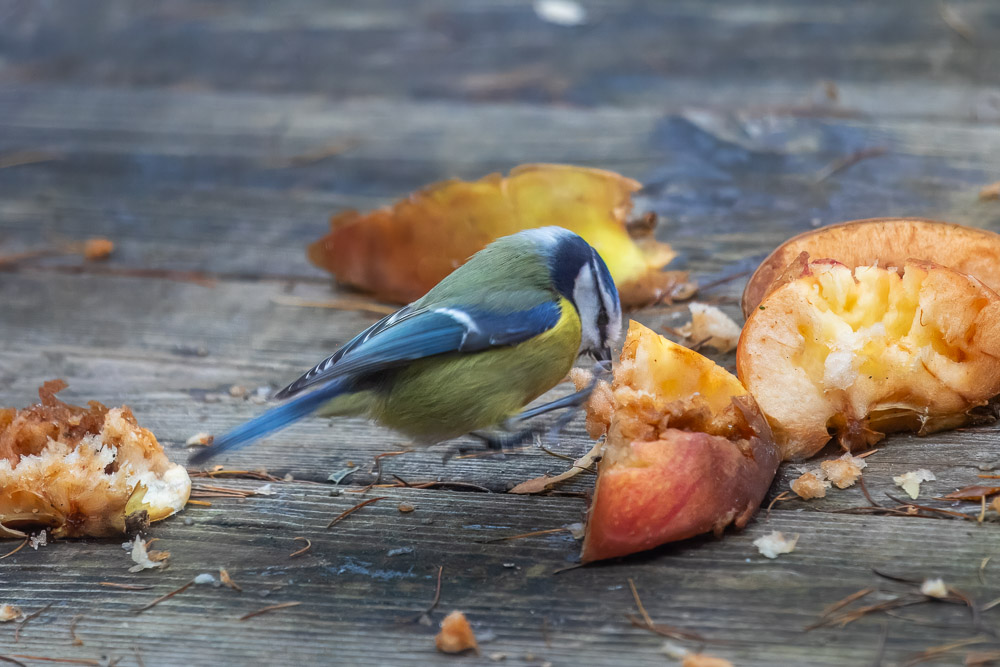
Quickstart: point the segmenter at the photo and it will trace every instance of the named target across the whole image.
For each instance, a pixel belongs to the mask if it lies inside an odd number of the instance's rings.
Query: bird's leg
[[[500,452],[514,448],[523,444],[538,435],[544,432],[544,430],[536,427],[530,427],[514,431],[474,431],[469,434],[483,440],[488,449]]]
[[[516,424],[551,411],[564,408],[573,408],[556,421],[556,433],[570,421],[576,413],[588,400],[598,382],[610,373],[610,365],[606,362],[599,362],[594,365],[592,380],[582,389],[559,399],[524,411],[504,423],[505,428],[513,430]],[[548,429],[551,434],[552,429]]]
[[[592,379],[585,388],[545,404],[525,410],[504,422],[501,431],[474,431],[469,434],[484,441],[487,449],[500,453],[517,447],[538,437],[540,442],[554,439],[561,431],[576,415],[585,404],[599,381],[607,377],[611,370],[609,362],[600,361],[595,364]],[[527,420],[552,411],[570,407],[555,423],[547,427],[542,426],[518,428],[520,424]],[[466,453],[470,449],[462,446],[447,451],[443,460],[447,462],[455,453]]]

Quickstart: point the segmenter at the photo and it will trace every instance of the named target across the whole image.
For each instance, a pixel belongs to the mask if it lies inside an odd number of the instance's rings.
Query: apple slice
[[[914,218],[879,218],[837,224],[801,234],[786,241],[766,258],[751,277],[743,293],[742,306],[745,317],[749,317],[766,295],[781,283],[787,267],[805,251],[811,258],[831,258],[851,268],[862,266],[902,266],[907,259],[927,260],[977,277],[993,290],[1000,291],[1000,235],[993,232],[947,223]]]
[[[744,526],[759,506],[776,472],[779,458],[768,424],[754,401],[738,379],[702,355],[674,343],[633,321],[630,326],[612,385],[600,384],[588,407],[588,429],[592,436],[607,435],[604,457],[601,462],[583,545],[582,561],[587,562],[630,554],[711,531],[719,533],[728,525]]]
[[[901,270],[876,266],[851,268],[830,259],[804,264],[801,276],[776,288],[750,313],[737,348],[737,373],[768,418],[784,459],[797,459],[815,455],[835,435],[846,450],[873,445],[887,432],[906,430],[924,433],[956,427],[973,419],[975,410],[1000,393],[1000,296],[976,278],[927,262],[907,261]]]

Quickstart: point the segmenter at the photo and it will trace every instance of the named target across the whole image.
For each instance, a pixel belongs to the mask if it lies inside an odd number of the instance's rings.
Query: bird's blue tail
[[[189,460],[190,464],[199,464],[226,451],[241,448],[314,412],[324,403],[350,389],[349,382],[344,379],[335,380],[316,390],[302,395],[272,409],[216,438],[212,444],[191,456]]]

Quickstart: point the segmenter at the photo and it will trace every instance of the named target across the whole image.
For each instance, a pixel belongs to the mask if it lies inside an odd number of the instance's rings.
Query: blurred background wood
[[[615,169],[646,184],[637,206],[661,215],[658,235],[681,252],[673,267],[690,269],[703,284],[747,271],[785,237],[812,227],[860,217],[914,214],[1000,230],[1000,203],[978,200],[979,188],[1000,178],[1000,4],[989,1],[583,2],[587,21],[573,28],[547,23],[525,2],[359,0],[355,2],[39,2],[0,0],[0,257],[97,236],[112,238],[117,250],[103,263],[63,255],[0,265],[0,404],[24,406],[45,378],[68,379],[67,399],[131,405],[177,461],[186,458],[185,439],[200,431],[219,432],[263,409],[231,386],[254,391],[283,384],[374,320],[373,314],[289,305],[338,297],[327,276],[306,262],[304,246],[325,232],[330,213],[380,206],[438,178],[478,176],[529,161],[571,162]],[[856,487],[818,501],[781,503],[741,533],[695,540],[610,564],[554,573],[575,562],[579,544],[565,531],[500,543],[486,540],[579,523],[592,477],[582,476],[550,497],[518,497],[503,491],[566,463],[534,449],[499,458],[461,458],[442,464],[442,448],[381,459],[382,479],[455,482],[465,485],[355,493],[376,479],[375,455],[407,447],[401,437],[355,420],[310,420],[224,460],[230,469],[266,469],[278,478],[272,496],[213,500],[149,530],[172,555],[169,570],[128,574],[129,558],[116,541],[85,540],[25,549],[0,561],[0,601],[31,611],[52,604],[14,639],[15,624],[0,625],[0,654],[88,660],[95,664],[426,664],[452,661],[432,648],[437,622],[450,610],[466,611],[484,652],[463,662],[489,665],[502,654],[509,664],[664,664],[663,638],[630,625],[632,577],[653,620],[702,634],[708,651],[743,665],[900,665],[930,646],[983,637],[929,664],[961,664],[965,651],[996,649],[997,611],[985,612],[978,630],[961,607],[929,604],[835,628],[803,632],[825,606],[863,587],[906,588],[875,577],[872,567],[909,577],[939,576],[983,603],[1000,595],[996,564],[979,565],[998,549],[996,514],[983,523],[834,513],[866,502]],[[926,437],[891,437],[870,461],[864,479],[880,503],[900,473],[926,466],[940,481],[924,485],[926,495],[942,495],[1000,464],[1000,427],[987,427]],[[222,566],[244,590],[196,586],[137,616],[130,610]],[[750,542],[773,529],[801,535],[797,552],[772,562],[760,557]],[[736,316],[743,277],[700,294]],[[683,323],[687,308],[659,307],[634,314],[653,327]],[[590,444],[576,423],[562,443],[563,453],[580,455]],[[443,566],[440,602],[426,625],[413,621],[433,599],[438,568]],[[387,497],[325,530],[330,518],[375,495]],[[295,601],[303,604],[240,622],[241,615],[267,605]],[[779,472],[772,499],[801,471],[790,464]],[[145,592],[99,586],[101,581],[154,586]],[[218,485],[253,490],[265,482],[228,479]],[[337,487],[326,480],[352,463],[356,470]]]

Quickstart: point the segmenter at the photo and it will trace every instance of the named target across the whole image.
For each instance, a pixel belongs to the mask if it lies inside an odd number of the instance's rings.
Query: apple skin
[[[626,555],[709,532],[721,533],[730,523],[741,529],[758,509],[777,469],[779,456],[774,446],[757,437],[751,438],[747,452],[724,437],[667,428],[656,441],[634,441],[628,445],[633,465],[602,470],[596,488],[583,547],[582,562],[588,562]]]
[[[926,260],[976,277],[995,291],[1000,291],[1000,234],[950,223],[914,218],[875,218],[837,224],[803,233],[784,242],[765,259],[748,281],[742,297],[742,311],[748,319],[767,295],[783,282],[786,270],[804,251],[812,258],[829,258],[840,262],[851,268],[876,264],[883,266],[902,266],[908,259]]]
[[[599,383],[588,406],[588,430],[593,437],[607,434],[583,544],[582,561],[587,562],[627,555],[707,532],[721,533],[730,523],[742,528],[757,510],[774,477],[780,458],[773,434],[761,409],[736,377],[698,353],[676,344],[634,321],[630,325],[612,384]]]

